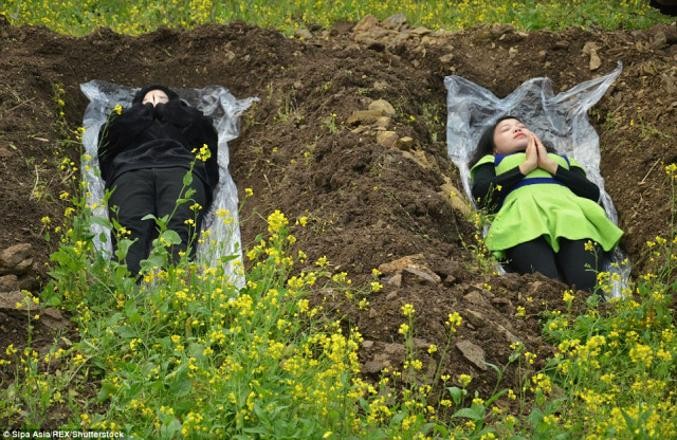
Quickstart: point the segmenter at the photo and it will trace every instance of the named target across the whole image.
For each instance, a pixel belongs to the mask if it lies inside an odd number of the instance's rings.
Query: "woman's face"
[[[166,103],[170,100],[167,95],[164,91],[157,89],[148,91],[143,99],[142,104],[150,103],[154,106],[161,103]]]
[[[494,153],[505,154],[509,154],[525,150],[529,141],[529,136],[531,133],[522,122],[516,119],[504,119],[496,127],[494,131],[494,137],[493,139],[495,147]]]

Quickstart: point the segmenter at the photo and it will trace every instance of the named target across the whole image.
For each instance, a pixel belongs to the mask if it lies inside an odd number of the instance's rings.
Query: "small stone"
[[[388,354],[397,357],[405,358],[404,357],[406,351],[404,345],[397,343],[387,343],[389,344],[385,344],[384,351]]]
[[[592,71],[596,70],[600,67],[602,63],[600,58],[596,52],[592,52],[590,55],[589,69]]]
[[[7,248],[0,253],[0,266],[3,266],[8,269],[11,269],[23,262],[25,260],[31,257],[32,250],[32,246],[28,243],[20,243]]]
[[[294,34],[297,38],[305,40],[311,39],[313,36],[311,32],[307,29],[303,28],[300,28],[296,30]]]
[[[373,111],[379,111],[383,115],[388,116],[392,116],[396,114],[394,107],[387,101],[383,99],[378,99],[369,104],[368,110]]]
[[[439,59],[440,63],[444,64],[448,64],[452,62],[454,58],[454,54],[453,53],[449,53],[439,57]]]
[[[396,299],[398,295],[397,296],[397,292],[391,292],[386,295],[386,300],[390,301]]]
[[[483,327],[486,323],[486,317],[479,312],[470,309],[466,309],[460,314],[468,321],[474,326],[478,328]]]
[[[440,191],[439,193],[450,206],[456,211],[462,213],[467,219],[472,213],[472,208],[457,188],[448,180],[440,186]]]
[[[383,116],[378,118],[375,124],[377,128],[387,129],[390,125],[392,121],[393,120],[389,117],[387,116]]]
[[[428,161],[424,153],[420,150],[415,150],[412,152],[404,150],[401,153],[403,157],[416,163],[422,168],[429,171],[432,167]]]
[[[499,333],[503,334],[507,341],[511,343],[517,342],[521,341],[511,332],[503,326],[499,324],[494,322],[493,324],[497,329]]]
[[[373,359],[368,361],[363,364],[362,369],[363,373],[369,373],[374,374],[378,373],[384,369],[392,367],[388,356],[382,353],[378,353]]]
[[[388,87],[388,83],[384,81],[378,81],[378,80],[374,82],[373,86],[374,90],[379,91],[385,91]]]
[[[413,267],[407,267],[403,269],[403,273],[407,273],[415,276],[419,280],[432,284],[438,284],[441,282],[441,278],[436,274],[428,269],[429,268],[421,269]]]
[[[14,274],[7,274],[9,275],[0,276],[0,292],[10,292],[15,291],[20,289],[19,284],[18,277]]]
[[[511,25],[507,24],[493,24],[490,29],[490,34],[495,37],[500,37],[507,33],[513,32],[515,28]]]
[[[401,287],[402,283],[402,275],[401,273],[397,273],[392,276],[388,278],[385,280],[385,284],[393,286],[398,288]]]
[[[367,349],[371,348],[374,344],[374,341],[370,340],[363,340],[362,344],[361,344],[363,348]]]
[[[69,320],[65,319],[59,310],[52,308],[48,308],[40,310],[40,322],[47,327],[52,330],[63,330],[67,328],[70,324]]]
[[[582,51],[583,54],[589,55],[590,59],[589,64],[589,69],[592,71],[597,70],[601,65],[601,59],[597,53],[598,45],[594,42],[589,41],[584,44]]]
[[[399,137],[396,132],[392,131],[379,131],[376,135],[376,142],[380,145],[385,146],[383,147],[389,148],[393,147],[396,143],[398,141]]]
[[[26,306],[30,311],[33,307],[33,303],[29,301],[28,302],[24,300],[24,296],[18,291],[8,292],[0,292],[0,310],[17,310],[16,304],[19,303],[23,304],[25,306],[20,310],[25,310]]]
[[[473,290],[464,296],[464,300],[472,304],[487,307],[491,306],[487,299],[477,290]]]
[[[359,110],[353,112],[348,118],[346,122],[348,125],[369,124],[375,123],[382,115],[381,111],[370,110]]]
[[[418,267],[421,265],[425,265],[423,254],[413,254],[392,261],[387,263],[383,263],[378,266],[378,270],[384,274],[388,274],[397,272],[401,272],[405,267],[412,266]]]
[[[353,33],[361,33],[370,31],[379,25],[379,20],[375,16],[371,15],[366,15],[357,23],[353,29]]]
[[[487,369],[485,358],[485,354],[484,350],[480,347],[467,340],[459,340],[455,345],[457,349],[459,349],[465,358],[476,366],[480,369],[486,371]]]
[[[401,30],[407,23],[407,19],[405,15],[401,13],[397,13],[383,20],[382,25],[384,28],[396,30]]]
[[[12,272],[17,275],[21,275],[27,272],[33,265],[33,260],[32,258],[28,258],[19,263],[15,267],[11,269],[11,273]]]
[[[411,30],[410,33],[417,36],[422,36],[430,34],[432,31],[429,29],[425,27],[418,27]]]
[[[405,137],[400,138],[398,142],[399,145],[403,147],[408,147],[413,144],[414,139],[412,137],[408,136],[403,136]]]

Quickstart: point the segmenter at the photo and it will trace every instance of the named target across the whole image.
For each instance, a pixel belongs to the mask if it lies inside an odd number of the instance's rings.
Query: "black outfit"
[[[560,250],[556,254],[543,237],[540,237],[505,250],[507,258],[505,263],[506,269],[511,272],[522,273],[539,272],[551,278],[560,280],[570,285],[575,285],[578,289],[592,291],[596,283],[596,274],[609,258],[608,254],[595,242],[595,252],[584,251],[586,239],[576,240],[560,239]],[[498,212],[506,195],[510,193],[525,177],[517,167],[497,176],[494,163],[487,163],[477,167],[474,171],[472,194],[475,199],[479,201],[479,205],[492,213]],[[578,196],[599,202],[600,192],[598,186],[587,179],[583,170],[572,165],[569,170],[559,165],[553,178],[568,188]],[[493,190],[499,185],[503,188],[499,191]]]
[[[178,233],[183,243],[172,251],[175,258],[180,250],[186,250],[192,231],[199,231],[203,215],[211,203],[213,191],[218,183],[219,177],[217,157],[218,137],[210,119],[206,117],[198,110],[183,103],[174,92],[161,86],[143,88],[135,97],[131,107],[118,116],[113,114],[100,133],[98,155],[101,173],[107,189],[113,190],[109,203],[112,218],[116,216],[120,224],[131,231],[131,238],[138,240],[129,248],[126,260],[129,269],[135,276],[138,272],[141,260],[148,256],[151,243],[157,233],[153,220],[140,220],[149,213],[159,217],[173,212],[183,184],[183,178],[194,160],[192,188],[197,192],[191,198],[203,207],[195,219],[195,214],[189,208],[192,202],[177,207],[168,227]],[[166,104],[140,104],[148,90],[163,89],[170,99]],[[212,156],[205,162],[195,159],[194,149],[199,149],[207,144]],[[191,227],[184,222],[194,218],[197,224]]]

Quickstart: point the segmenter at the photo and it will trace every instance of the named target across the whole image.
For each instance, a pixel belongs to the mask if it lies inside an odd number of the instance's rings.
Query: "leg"
[[[539,237],[535,239],[518,245],[512,248],[506,250],[508,261],[507,265],[510,270],[521,274],[539,272],[547,277],[560,280],[561,278],[555,260],[555,254],[553,250],[543,237]]]
[[[126,258],[127,267],[134,276],[138,274],[140,267],[140,261],[148,256],[151,242],[155,233],[155,226],[153,220],[140,220],[149,213],[155,213],[155,205],[154,200],[155,186],[149,169],[142,169],[126,172],[119,176],[113,183],[114,190],[109,201],[109,207],[118,206],[117,218],[121,225],[128,229],[131,233],[130,238],[137,241],[129,248]],[[116,216],[111,209],[111,217]]]
[[[596,275],[602,266],[606,257],[605,253],[597,243],[594,244],[595,249],[593,252],[585,250],[586,239],[576,240],[560,239],[560,250],[556,257],[558,266],[566,283],[572,285],[581,290],[592,291],[596,284]]]
[[[181,240],[180,246],[174,246],[171,250],[175,264],[178,260],[178,252],[186,250],[191,239],[200,229],[205,207],[207,202],[206,190],[202,181],[194,174],[191,188],[196,191],[191,197],[191,201],[174,208],[183,188],[183,178],[188,169],[179,167],[172,168],[161,168],[155,169],[157,190],[157,197],[158,215],[163,216],[175,212],[169,221],[168,228],[178,233]],[[196,212],[189,208],[195,203],[199,203],[203,208]],[[194,244],[190,251],[191,258],[195,252]],[[193,220],[195,224],[188,224]]]

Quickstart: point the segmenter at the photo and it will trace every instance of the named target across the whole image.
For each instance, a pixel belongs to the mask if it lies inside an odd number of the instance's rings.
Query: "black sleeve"
[[[597,185],[587,179],[584,171],[580,167],[573,166],[568,170],[558,165],[554,178],[572,190],[576,195],[598,202],[600,198],[600,191]]]
[[[498,210],[505,194],[509,193],[524,177],[518,166],[497,176],[495,172],[495,167],[493,163],[487,163],[477,167],[473,172],[472,186],[471,190],[474,197],[480,207],[484,208],[488,208],[490,212],[494,212]]]
[[[113,159],[121,152],[135,145],[135,140],[153,121],[152,105],[148,104],[147,105],[137,104],[127,109],[126,108],[120,116],[114,113],[110,114],[107,121],[102,125],[98,135],[97,153],[101,175],[104,181],[108,183],[113,167]]]
[[[145,105],[137,104],[125,110],[118,116],[113,113],[102,127],[99,133],[98,153],[100,160],[111,159],[126,147],[130,145],[137,136],[152,123],[153,117],[153,107],[149,104]]]

